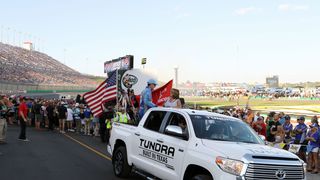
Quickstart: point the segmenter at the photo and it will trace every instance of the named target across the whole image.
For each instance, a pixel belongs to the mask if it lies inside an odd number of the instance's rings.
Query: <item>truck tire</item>
[[[128,177],[131,171],[131,166],[129,166],[127,159],[127,155],[126,148],[123,146],[119,146],[115,151],[112,158],[113,160],[113,169],[116,176],[119,177],[123,178]]]
[[[213,180],[212,177],[208,176],[210,175],[205,175],[204,174],[200,175],[195,175],[195,176],[190,179],[192,180]]]

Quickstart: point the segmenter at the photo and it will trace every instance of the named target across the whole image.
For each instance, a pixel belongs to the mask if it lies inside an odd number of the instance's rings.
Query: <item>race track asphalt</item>
[[[100,142],[99,137],[84,136],[73,133],[69,133],[65,135],[55,132],[43,130],[39,131],[29,127],[27,129],[27,137],[32,141],[28,142],[19,141],[17,138],[20,130],[16,125],[8,127],[7,138],[7,144],[0,144],[0,180],[92,180],[107,180],[120,179],[114,176],[110,157],[106,151],[106,145]],[[306,178],[309,180],[319,180],[320,176],[308,173]],[[129,180],[133,180],[144,179],[140,176],[133,174]]]
[[[119,179],[114,176],[111,161],[90,150],[64,135],[55,132],[41,131],[37,131],[32,128],[27,128],[27,137],[32,141],[28,142],[19,141],[17,138],[19,134],[19,127],[13,126],[8,128],[7,137],[7,144],[0,144],[0,180],[84,180],[88,180],[92,179],[96,180]],[[84,143],[88,143],[87,145],[104,155],[107,156],[105,145],[100,142],[98,138],[75,135],[69,134],[75,136]],[[134,175],[133,179],[143,179]]]

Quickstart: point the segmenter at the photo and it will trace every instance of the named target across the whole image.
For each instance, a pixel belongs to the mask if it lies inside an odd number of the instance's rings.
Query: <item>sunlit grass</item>
[[[249,106],[254,109],[273,109],[277,108],[295,110],[308,110],[314,112],[320,112],[320,101],[318,100],[307,100],[285,99],[277,99],[273,100],[265,99],[254,99],[242,98],[238,100],[223,99],[219,99],[201,98],[197,97],[199,98],[185,98],[187,104],[191,106],[195,105],[200,106],[206,107],[223,106],[237,106],[244,107],[248,105]]]

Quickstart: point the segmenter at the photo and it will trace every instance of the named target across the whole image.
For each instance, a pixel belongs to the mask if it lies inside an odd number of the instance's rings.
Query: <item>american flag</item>
[[[102,110],[102,105],[106,102],[116,99],[117,94],[116,79],[116,71],[114,71],[109,77],[94,90],[86,93],[84,94],[84,98],[92,112],[94,116],[98,116],[102,113],[103,109]]]

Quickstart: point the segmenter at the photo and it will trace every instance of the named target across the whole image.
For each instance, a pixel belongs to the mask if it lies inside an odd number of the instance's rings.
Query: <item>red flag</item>
[[[170,92],[172,88],[173,82],[173,80],[170,80],[168,83],[157,89],[152,92],[152,96],[153,102],[154,103],[158,106],[163,106],[165,102],[170,96]]]
[[[170,92],[172,88],[173,82],[173,80],[170,80],[170,81],[161,87],[156,89],[152,92],[152,99],[153,103],[157,105],[158,106],[163,106],[165,102],[168,98],[170,96]],[[136,98],[139,103],[140,103],[140,95],[137,95]]]

